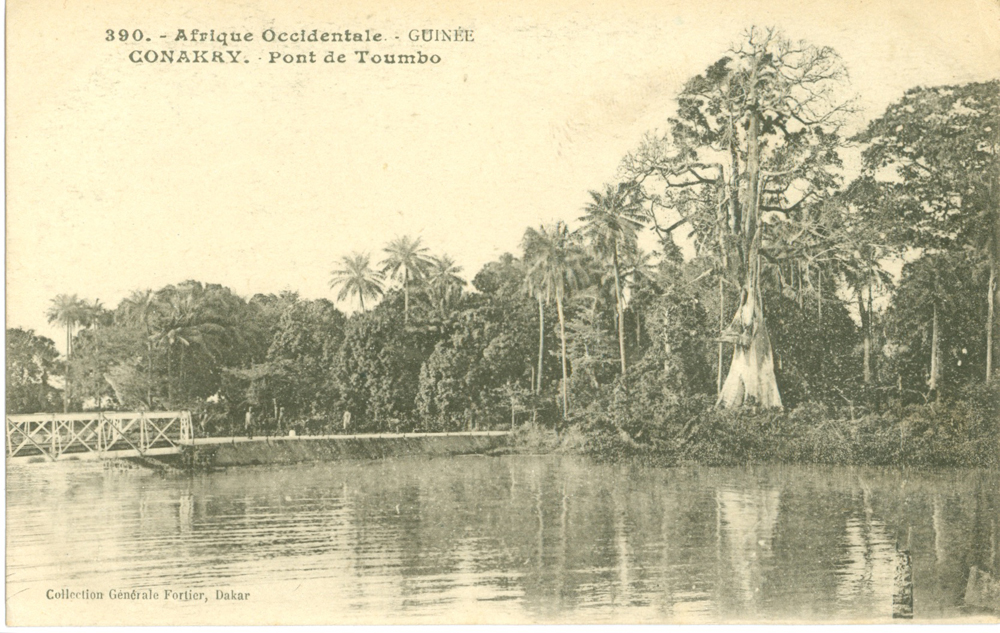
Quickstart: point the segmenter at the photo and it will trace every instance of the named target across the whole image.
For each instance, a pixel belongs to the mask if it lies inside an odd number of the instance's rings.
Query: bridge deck
[[[335,440],[344,441],[380,438],[390,439],[413,438],[411,439],[454,436],[493,437],[510,435],[511,431],[466,431],[461,432],[427,433],[390,433],[258,436],[250,438],[243,436],[165,439],[161,437],[153,444],[146,446],[141,450],[136,447],[124,447],[119,444],[106,450],[96,450],[82,442],[70,443],[63,450],[53,453],[43,450],[47,446],[34,443],[30,443],[20,449],[16,455],[8,454],[7,462],[15,464],[32,463],[43,461],[67,461],[132,458],[146,456],[162,456],[182,453],[185,446],[201,446],[229,444],[280,442],[307,442],[317,440]]]
[[[63,453],[54,458],[50,458],[40,452],[32,455],[22,455],[7,458],[7,464],[19,464],[40,463],[56,461],[62,462],[71,461],[81,461],[104,460],[179,454],[183,449],[179,446],[159,448],[152,448],[141,452],[137,449],[117,450],[101,453],[86,451]]]
[[[254,436],[250,438],[243,436],[210,437],[194,439],[190,444],[205,445],[230,443],[279,441],[338,440],[366,439],[375,438],[412,438],[458,436],[502,436],[509,435],[512,431],[467,431],[463,432],[446,432],[386,433],[352,434],[300,435],[293,436],[287,435]]]

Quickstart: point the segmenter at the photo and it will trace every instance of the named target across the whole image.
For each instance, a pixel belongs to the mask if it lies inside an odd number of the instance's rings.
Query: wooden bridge
[[[87,413],[10,415],[6,416],[6,438],[8,462],[48,460],[99,459],[151,456],[179,453],[182,446],[192,444],[192,429],[190,413],[186,411],[164,412],[93,412]]]

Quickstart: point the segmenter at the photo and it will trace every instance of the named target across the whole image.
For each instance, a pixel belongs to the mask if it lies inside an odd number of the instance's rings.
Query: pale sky
[[[113,308],[130,291],[193,279],[224,284],[243,296],[294,289],[306,298],[335,297],[327,284],[336,259],[355,250],[374,253],[395,235],[419,235],[434,252],[454,256],[470,279],[481,266],[506,251],[516,252],[525,227],[579,216],[591,190],[613,181],[620,160],[648,130],[664,127],[682,83],[718,59],[747,26],[779,26],[787,36],[838,50],[852,76],[844,96],[859,95],[858,127],[911,87],[993,79],[1000,76],[1000,7],[995,0],[785,2],[633,2],[423,2],[337,2],[156,2],[12,0],[8,2],[7,63],[7,327],[30,327],[62,344],[60,331],[46,324],[44,313],[54,295],[71,292]],[[171,41],[179,28],[252,31],[257,38],[267,29],[380,30],[388,42],[370,51],[438,53],[443,61],[435,66],[268,65],[267,52],[352,52],[358,45],[324,44],[281,47],[259,41],[218,50],[244,50],[251,63],[234,65],[134,65],[126,59],[132,49],[186,48]],[[404,40],[410,28],[474,29],[475,42],[415,45]],[[103,41],[106,28],[140,28],[155,41],[136,44]]]

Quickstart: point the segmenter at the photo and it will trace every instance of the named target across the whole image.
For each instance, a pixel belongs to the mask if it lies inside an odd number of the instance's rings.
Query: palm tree
[[[643,296],[648,297],[651,291],[650,287],[650,279],[653,269],[653,255],[637,247],[628,252],[622,262],[623,268],[621,275],[626,284],[630,287],[630,304],[635,320],[635,332],[636,348],[640,346],[642,329],[641,308],[637,307],[637,293],[641,304]]]
[[[532,294],[542,298],[546,303],[554,299],[556,304],[560,327],[562,374],[562,391],[563,419],[568,416],[568,400],[567,385],[568,381],[564,307],[564,302],[572,291],[585,284],[589,275],[585,266],[585,257],[574,241],[565,224],[561,221],[554,225],[536,230],[532,228],[527,229],[522,242],[528,269],[526,282]]]
[[[146,387],[147,395],[147,407],[152,408],[153,360],[153,332],[152,325],[155,318],[160,312],[164,306],[160,303],[158,296],[150,289],[133,291],[119,306],[121,317],[125,324],[133,326],[141,326],[145,332],[147,344],[147,383]]]
[[[463,270],[461,266],[456,265],[455,261],[448,255],[431,258],[429,268],[426,273],[426,280],[428,295],[432,302],[436,304],[443,318],[445,314],[447,305],[453,297],[460,293],[466,282],[459,275]]]
[[[177,381],[183,386],[185,375],[185,362],[189,352],[200,352],[210,358],[217,358],[226,344],[230,342],[230,328],[227,324],[222,305],[218,305],[214,298],[199,282],[186,282],[177,286],[168,286],[157,293],[157,313],[159,317],[154,321],[151,343],[165,350],[167,369],[168,405],[173,406],[176,393],[174,386]],[[176,349],[180,353],[177,362],[177,380],[175,382],[173,365],[173,353]]]
[[[873,350],[873,318],[875,314],[873,306],[873,290],[891,286],[891,276],[882,267],[877,249],[870,245],[863,244],[848,254],[838,267],[846,286],[857,301],[863,338],[863,380],[865,385],[870,385],[873,380],[871,364],[871,358]],[[820,294],[819,301],[823,299]]]
[[[621,260],[623,255],[636,249],[637,232],[643,225],[640,206],[633,194],[634,190],[632,186],[623,184],[617,186],[607,185],[604,194],[594,191],[589,191],[592,199],[585,208],[585,215],[578,219],[584,223],[583,234],[588,238],[591,247],[598,259],[609,263],[613,273],[615,293],[615,312],[618,334],[621,371],[623,376],[626,371],[624,321],[624,299]]]
[[[535,387],[535,395],[540,395],[543,383],[544,351],[544,307],[547,301],[544,286],[526,272],[524,279],[524,287],[526,294],[535,298],[538,304],[539,314],[539,340],[537,381]],[[532,254],[542,252],[546,247],[542,240],[545,230],[543,226],[540,232],[530,228],[525,231],[522,241],[522,249],[524,253],[523,261],[530,271],[531,262],[530,258]]]
[[[110,324],[112,313],[104,307],[100,299],[96,299],[89,303],[85,301],[81,302],[81,315],[80,324],[89,328],[96,328]]]
[[[371,268],[369,253],[355,253],[342,257],[340,261],[340,267],[332,271],[329,286],[332,290],[338,286],[341,288],[337,297],[337,301],[342,301],[352,294],[358,298],[362,312],[365,310],[364,298],[376,299],[383,295],[383,274]]]
[[[413,239],[404,235],[393,240],[383,249],[388,256],[381,262],[383,275],[388,273],[390,279],[397,280],[402,283],[404,295],[404,321],[408,323],[409,291],[409,285],[411,281],[418,282],[422,280],[432,260],[427,254],[428,249],[421,244],[420,238]]]
[[[49,323],[63,326],[66,331],[66,353],[67,357],[72,353],[72,330],[83,323],[86,316],[87,304],[75,294],[71,295],[61,294],[52,299],[52,304],[46,314]]]
[[[543,373],[544,347],[544,307],[545,303],[544,292],[538,287],[534,286],[531,282],[530,278],[525,277],[525,290],[528,295],[533,297],[537,300],[539,312],[539,341],[538,362],[537,381],[534,387],[536,395],[541,393]]]
[[[72,337],[73,329],[80,325],[85,318],[86,304],[75,294],[71,295],[61,294],[56,296],[46,314],[49,323],[59,325],[65,328],[66,336],[66,356],[68,362],[72,352]],[[63,396],[64,412],[68,412],[71,389],[71,374],[69,362],[66,363],[66,383]]]

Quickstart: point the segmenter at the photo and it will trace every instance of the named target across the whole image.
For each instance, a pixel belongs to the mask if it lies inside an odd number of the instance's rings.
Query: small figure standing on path
[[[252,439],[252,406],[247,411],[245,417],[245,430],[247,434],[248,439]]]
[[[345,411],[343,417],[343,430],[346,431],[350,424],[351,419],[351,415],[350,411]]]

